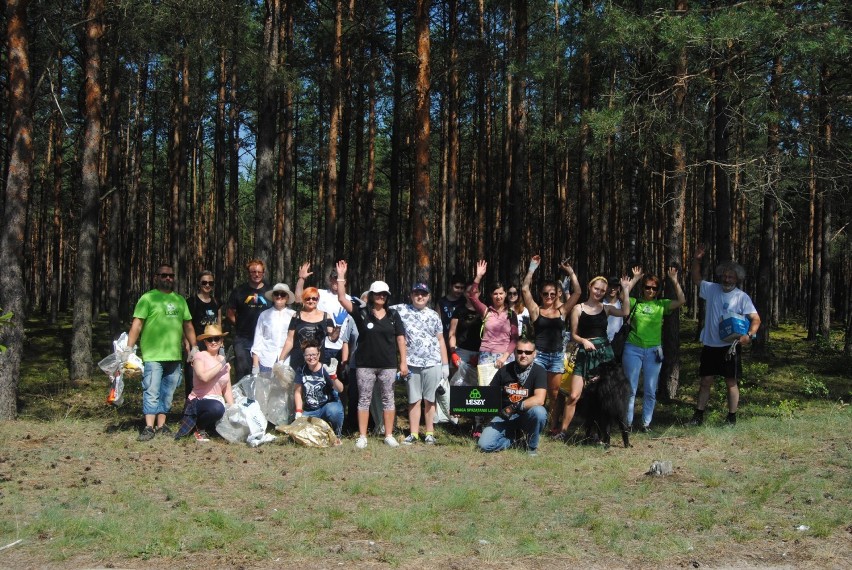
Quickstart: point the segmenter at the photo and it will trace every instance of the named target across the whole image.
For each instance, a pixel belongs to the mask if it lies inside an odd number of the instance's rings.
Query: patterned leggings
[[[394,395],[394,382],[396,373],[396,369],[368,368],[358,367],[356,371],[359,393],[358,410],[369,410],[375,382],[380,382],[382,397],[382,404],[383,410],[388,411],[395,410]]]

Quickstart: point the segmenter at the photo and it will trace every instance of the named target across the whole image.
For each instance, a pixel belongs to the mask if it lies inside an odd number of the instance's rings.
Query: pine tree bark
[[[3,269],[0,273],[0,314],[12,311],[12,320],[0,329],[0,342],[8,349],[0,355],[0,420],[11,420],[17,417],[17,397],[24,340],[25,305],[24,252],[25,213],[33,180],[34,152],[33,148],[32,87],[29,48],[29,32],[27,26],[28,0],[6,0],[6,38],[8,49],[8,60],[9,160],[5,186],[3,227],[0,233],[0,259]]]
[[[341,115],[342,93],[342,21],[343,15],[342,0],[336,0],[334,4],[335,11],[334,20],[334,40],[333,44],[330,95],[330,103],[325,182],[324,181],[325,213],[324,229],[325,233],[323,259],[324,267],[331,267],[337,255],[335,250],[338,230],[338,216],[342,216],[344,212],[338,212],[338,155]]]
[[[432,270],[430,214],[430,136],[430,85],[431,75],[429,21],[430,0],[417,0],[414,19],[416,40],[417,60],[417,74],[415,94],[415,179],[412,197],[412,203],[414,212],[413,229],[415,256],[415,279],[419,282],[430,283]]]
[[[264,4],[265,8],[265,16],[263,32],[263,47],[264,51],[258,115],[257,154],[254,230],[254,256],[270,264],[271,260],[274,211],[271,203],[274,195],[276,170],[275,149],[277,137],[277,79],[279,60],[280,19],[279,0],[266,0]]]
[[[85,55],[84,110],[85,123],[82,144],[82,177],[80,199],[81,212],[79,220],[79,232],[76,256],[73,331],[71,351],[70,376],[72,382],[89,378],[92,371],[92,308],[94,287],[100,191],[99,160],[102,134],[101,83],[100,70],[101,66],[100,43],[103,33],[102,15],[104,5],[103,0],[88,0],[84,16],[86,22],[83,49]]]

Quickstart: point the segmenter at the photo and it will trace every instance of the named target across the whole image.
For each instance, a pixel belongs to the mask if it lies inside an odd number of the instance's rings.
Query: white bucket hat
[[[274,293],[282,291],[288,295],[287,302],[286,304],[289,305],[295,301],[293,292],[290,289],[287,284],[283,283],[276,283],[272,289],[264,293],[265,298],[271,302],[274,302]]]

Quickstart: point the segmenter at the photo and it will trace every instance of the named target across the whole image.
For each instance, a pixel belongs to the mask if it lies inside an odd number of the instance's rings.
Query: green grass
[[[774,356],[746,359],[740,420],[734,429],[724,428],[724,389],[718,384],[704,428],[684,428],[694,402],[698,344],[688,322],[684,322],[682,386],[676,401],[658,406],[655,436],[634,435],[632,449],[570,446],[544,441],[535,460],[513,450],[493,455],[478,454],[464,433],[439,429],[439,446],[389,449],[376,438],[361,452],[349,438],[340,449],[310,450],[280,440],[256,449],[215,440],[205,446],[157,438],[152,443],[136,443],[140,395],[138,383],[127,386],[127,404],[118,410],[105,406],[106,376],[70,386],[62,357],[51,352],[51,329],[32,323],[21,393],[20,420],[0,424],[0,547],[21,538],[23,542],[1,553],[2,566],[224,566],[297,568],[323,561],[325,566],[353,565],[474,568],[545,566],[681,567],[694,563],[713,566],[742,564],[841,567],[850,559],[852,483],[848,365],[834,344],[804,343],[802,330],[786,325],[773,336]],[[675,474],[658,479],[644,475],[653,460],[672,460]],[[110,339],[100,339],[98,356],[105,355]]]

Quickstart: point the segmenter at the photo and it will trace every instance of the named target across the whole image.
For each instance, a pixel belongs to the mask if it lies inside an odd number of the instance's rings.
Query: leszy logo
[[[470,392],[467,399],[465,401],[466,405],[471,406],[480,406],[485,404],[485,400],[482,395],[478,389],[474,388]]]

